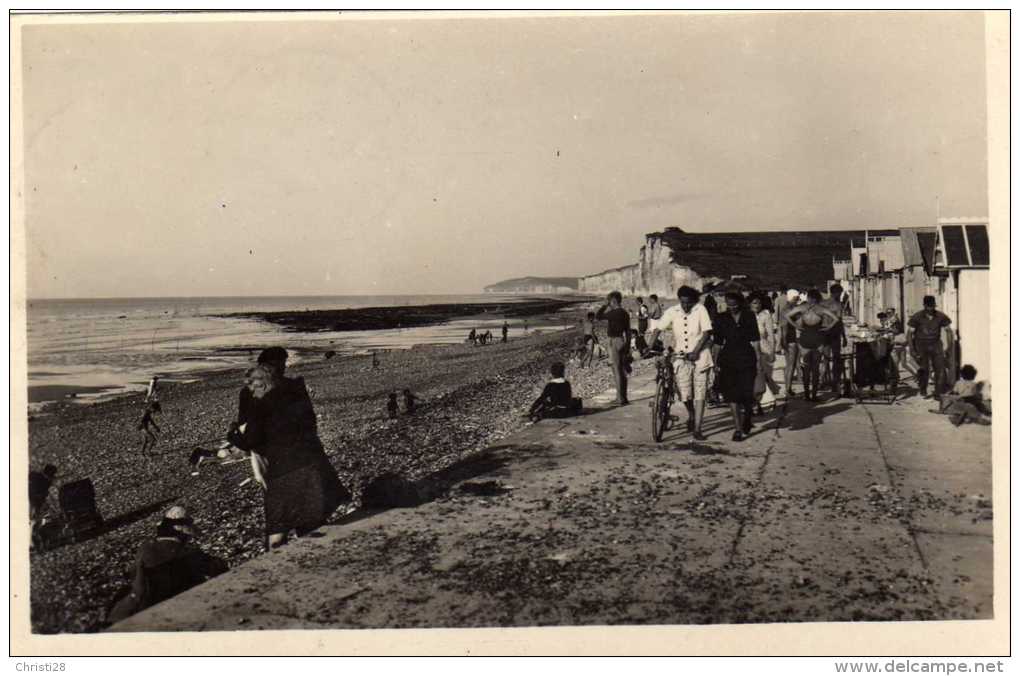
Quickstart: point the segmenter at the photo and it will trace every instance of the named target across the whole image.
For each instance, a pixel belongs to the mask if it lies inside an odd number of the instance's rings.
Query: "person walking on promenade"
[[[637,297],[637,301],[638,325],[634,340],[634,346],[637,350],[639,354],[643,356],[648,351],[648,345],[645,340],[645,335],[648,330],[649,314],[649,310],[642,297]]]
[[[790,326],[796,329],[798,346],[801,353],[805,391],[805,399],[809,401],[818,401],[817,394],[820,376],[821,349],[828,339],[827,332],[838,323],[839,319],[835,314],[822,305],[822,294],[816,289],[812,289],[806,293],[806,301],[788,311],[786,319]]]
[[[923,309],[912,316],[908,322],[907,337],[907,344],[910,355],[918,365],[918,383],[921,396],[928,399],[928,386],[930,374],[934,373],[934,398],[938,398],[944,391],[946,376],[946,358],[942,341],[945,334],[947,345],[952,346],[952,336],[949,328],[951,321],[948,316],[936,309],[936,300],[934,296],[928,295],[923,298]]]
[[[227,438],[231,444],[252,453],[256,480],[265,490],[265,528],[267,549],[273,549],[285,543],[292,529],[300,536],[320,526],[340,504],[350,498],[350,494],[342,485],[326,455],[317,431],[317,421],[313,405],[303,378],[288,378],[284,376],[288,354],[282,347],[272,347],[262,351],[251,377],[251,389],[255,402],[254,413],[242,431],[235,422],[229,426]]]
[[[606,304],[602,305],[596,313],[595,319],[607,321],[607,332],[609,357],[617,392],[616,404],[625,405],[629,403],[627,396],[627,385],[626,358],[629,354],[631,335],[631,324],[630,315],[622,306],[622,295],[618,290],[608,293]]]
[[[795,289],[789,289],[779,296],[784,301],[778,305],[781,309],[777,309],[777,321],[779,328],[779,348],[785,356],[784,377],[785,391],[787,400],[794,397],[793,383],[799,363],[799,348],[795,326],[787,322],[787,315],[799,304],[799,292]]]
[[[718,358],[719,371],[717,375],[719,390],[732,412],[735,431],[732,437],[734,441],[742,441],[752,428],[751,416],[754,399],[754,384],[757,373],[757,354],[759,350],[760,335],[757,320],[753,313],[744,306],[744,297],[736,291],[725,294],[726,311],[719,314],[713,324],[713,336],[716,344],[721,346]]]
[[[844,373],[842,354],[843,347],[847,344],[845,326],[843,322],[844,308],[842,301],[844,291],[841,285],[833,284],[829,290],[829,298],[822,301],[822,306],[832,312],[839,319],[826,333],[827,342],[826,349],[828,360],[828,369],[833,393],[838,397],[840,396]]]
[[[668,328],[672,330],[678,360],[676,364],[676,385],[688,414],[687,427],[695,440],[703,441],[702,426],[710,372],[714,365],[711,348],[713,325],[705,306],[698,302],[700,293],[690,286],[681,286],[677,292],[679,303],[662,313],[661,317],[651,320],[652,344],[658,340],[660,332]]]
[[[771,312],[764,308],[764,300],[762,294],[751,296],[749,304],[750,310],[756,316],[760,337],[758,356],[758,371],[754,389],[757,415],[764,415],[761,405],[761,400],[767,388],[775,398],[780,389],[778,384],[774,381],[773,372],[776,351],[775,334],[775,324]]]

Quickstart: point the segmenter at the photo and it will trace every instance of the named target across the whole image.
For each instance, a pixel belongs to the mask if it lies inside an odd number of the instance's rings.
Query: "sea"
[[[332,309],[524,300],[520,297],[484,295],[412,295],[404,296],[214,297],[95,299],[43,299],[26,301],[28,398],[30,410],[57,399],[86,403],[145,389],[150,378],[157,373],[162,380],[183,382],[196,379],[200,373],[241,368],[251,364],[258,349],[277,344],[296,350],[292,363],[301,361],[301,347],[333,349],[340,357],[380,350],[405,349],[418,345],[450,344],[463,342],[471,328],[498,334],[503,318],[462,318],[431,326],[367,331],[298,333],[285,331],[282,327],[262,320],[216,316],[233,313]],[[524,319],[509,319],[511,338],[522,334],[527,326]],[[230,348],[251,347],[254,351],[229,352]],[[560,327],[544,325],[544,331]]]

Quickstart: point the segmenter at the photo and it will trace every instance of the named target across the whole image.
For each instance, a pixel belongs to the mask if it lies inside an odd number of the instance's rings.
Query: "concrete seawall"
[[[927,620],[989,618],[992,611],[991,429],[970,425],[954,429],[945,417],[926,413],[931,404],[915,396],[891,405],[830,398],[819,405],[797,400],[771,410],[745,442],[733,442],[727,409],[710,409],[706,419],[707,442],[693,444],[681,425],[654,444],[649,431],[652,370],[643,364],[632,386],[631,406],[611,408],[612,391],[595,398],[581,418],[543,421],[493,447],[452,474],[436,499],[414,508],[358,515],[250,562],[111,628],[116,632],[141,631],[401,627],[459,627],[618,624],[683,624],[856,620]]]

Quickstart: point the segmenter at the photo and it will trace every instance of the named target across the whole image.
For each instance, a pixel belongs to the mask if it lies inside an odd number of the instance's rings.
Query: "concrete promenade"
[[[301,539],[111,628],[116,631],[706,623],[990,618],[992,611],[991,435],[988,426],[952,427],[947,418],[926,412],[933,404],[913,396],[891,405],[830,398],[816,405],[797,399],[775,409],[744,443],[732,442],[728,408],[708,409],[705,442],[693,445],[682,424],[658,444],[649,436],[653,370],[644,366],[633,381],[630,406],[613,408],[611,391],[596,399],[584,417],[540,422],[436,479],[437,498],[413,508],[349,516],[345,523],[322,528],[320,536]]]

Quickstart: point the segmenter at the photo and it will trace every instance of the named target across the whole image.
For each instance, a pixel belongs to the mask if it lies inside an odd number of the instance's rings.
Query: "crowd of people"
[[[686,427],[693,440],[702,441],[706,405],[728,405],[735,441],[742,441],[752,431],[755,416],[763,416],[762,401],[766,391],[775,399],[795,397],[794,382],[799,374],[805,401],[818,402],[820,388],[827,383],[837,397],[844,379],[843,355],[849,339],[844,321],[848,306],[845,291],[838,284],[830,287],[826,298],[817,288],[803,292],[784,286],[774,293],[680,286],[676,304],[665,309],[657,296],[635,298],[636,329],[620,292],[608,293],[605,304],[581,318],[580,368],[591,367],[600,354],[606,357],[614,380],[617,406],[629,405],[628,382],[635,350],[641,359],[665,353],[661,333],[671,331],[677,393],[687,413]],[[265,549],[275,549],[286,542],[292,533],[301,536],[319,528],[339,506],[353,498],[329,462],[319,437],[315,410],[303,378],[285,376],[288,353],[282,346],[263,349],[255,366],[247,370],[238,397],[237,417],[226,429],[226,442],[250,457],[252,477],[264,494]],[[890,356],[897,371],[908,355],[915,362],[919,392],[926,397],[930,380],[940,407],[934,412],[948,415],[955,426],[968,422],[987,424],[990,419],[990,386],[978,381],[972,366],[960,368],[960,380],[946,388],[946,362],[942,335],[949,330],[950,319],[935,307],[935,298],[925,297],[924,308],[904,324],[892,309],[880,313],[881,331],[903,340],[891,340]],[[225,565],[202,553],[193,541],[199,532],[184,507],[174,506],[157,525],[155,537],[140,546],[131,585],[110,611],[111,621],[121,619],[224,571]],[[551,364],[550,378],[525,415],[532,420],[582,414],[582,401],[574,395],[563,360]],[[52,465],[28,475],[32,526],[39,520],[58,470]],[[161,410],[157,377],[148,386],[140,429],[143,434],[143,452],[153,448],[160,430],[154,418]],[[400,416],[399,392],[389,392],[385,410],[390,419]],[[421,398],[403,389],[403,415],[413,415]],[[783,385],[774,380],[775,358],[783,354],[786,363]],[[476,345],[491,342],[491,333],[472,330],[467,341]],[[506,343],[509,327],[504,321],[501,340]],[[379,364],[373,352],[373,369]]]

